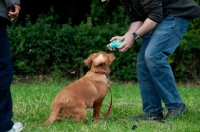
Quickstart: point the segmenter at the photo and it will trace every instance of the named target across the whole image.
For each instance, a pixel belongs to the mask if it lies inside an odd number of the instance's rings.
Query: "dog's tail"
[[[59,112],[60,108],[59,104],[55,104],[54,103],[53,108],[48,119],[43,123],[40,125],[45,126],[52,124],[54,120],[55,120],[57,115]]]

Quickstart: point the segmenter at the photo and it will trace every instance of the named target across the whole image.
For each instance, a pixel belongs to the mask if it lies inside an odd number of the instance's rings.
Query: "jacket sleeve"
[[[140,19],[133,14],[135,13],[132,13],[131,8],[129,4],[124,1],[126,0],[120,0],[121,3],[124,7],[128,17],[129,17],[130,21],[133,22],[140,21]]]
[[[162,0],[141,0],[140,3],[142,6],[144,10],[147,14],[149,19],[150,19],[158,23],[161,21],[162,21],[163,17],[163,11],[162,4]]]
[[[20,0],[4,0],[6,4],[7,8],[13,5],[14,4],[20,4]]]

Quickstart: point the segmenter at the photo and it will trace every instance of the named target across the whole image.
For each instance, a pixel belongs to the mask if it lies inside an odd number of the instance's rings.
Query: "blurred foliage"
[[[33,23],[31,20],[31,16],[27,15],[25,24],[14,23],[12,26],[8,27],[8,33],[11,45],[11,49],[15,74],[16,75],[20,75],[55,74],[55,72],[62,74],[62,75],[71,77],[72,73],[77,77],[81,77],[88,69],[84,66],[83,61],[85,59],[91,54],[95,52],[102,51],[110,52],[115,54],[116,59],[111,66],[111,78],[126,81],[134,80],[137,81],[136,70],[137,55],[139,51],[141,42],[134,44],[133,47],[124,53],[116,51],[109,51],[106,46],[109,42],[110,38],[117,35],[123,35],[127,30],[130,23],[122,6],[116,6],[116,10],[109,10],[112,1],[108,0],[107,3],[102,4],[97,0],[93,0],[91,6],[91,14],[86,14],[86,16],[92,17],[92,24],[87,24],[86,22],[82,22],[78,25],[74,25],[70,18],[68,18],[68,23],[62,24],[58,24],[57,22],[59,18],[54,12],[53,8],[51,8],[50,13],[39,15],[38,19]],[[184,81],[186,82],[191,80],[199,83],[200,73],[200,58],[199,60],[200,52],[200,18],[191,20],[189,28],[183,40],[173,55],[168,58],[177,80]]]

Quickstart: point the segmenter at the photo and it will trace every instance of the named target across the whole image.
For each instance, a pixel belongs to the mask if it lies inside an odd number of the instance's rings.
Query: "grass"
[[[11,87],[12,96],[13,100],[13,121],[20,121],[25,125],[24,132],[133,132],[132,127],[133,125],[137,125],[135,131],[140,132],[196,132],[200,131],[200,92],[200,88],[197,86],[191,85],[193,86],[178,86],[178,88],[182,98],[186,104],[188,108],[188,113],[182,116],[182,118],[164,123],[152,121],[129,122],[129,118],[132,116],[137,115],[142,113],[142,107],[140,93],[139,88],[137,84],[131,84],[111,83],[110,86],[112,92],[113,102],[113,106],[110,114],[107,118],[102,120],[98,122],[92,122],[92,109],[88,109],[87,119],[82,123],[76,123],[70,120],[65,120],[59,123],[55,122],[51,125],[46,127],[37,126],[36,124],[40,124],[44,122],[48,117],[51,110],[51,104],[54,98],[59,91],[64,87],[70,83],[69,81],[64,83],[52,82],[45,82],[35,81],[37,82],[21,83],[13,83]],[[103,103],[101,110],[101,114],[104,115],[106,113],[110,103],[110,93],[108,93]]]

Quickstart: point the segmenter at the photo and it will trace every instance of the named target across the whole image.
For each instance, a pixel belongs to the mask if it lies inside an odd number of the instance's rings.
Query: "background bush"
[[[111,66],[111,78],[126,81],[134,80],[137,81],[136,72],[136,62],[141,42],[134,44],[133,47],[124,53],[116,51],[110,51],[105,47],[109,42],[110,38],[116,35],[123,35],[127,30],[130,23],[122,6],[118,6],[110,13],[108,9],[109,7],[109,2],[105,4],[101,4],[98,0],[93,0],[91,7],[91,13],[86,15],[86,17],[92,17],[92,24],[84,22],[82,22],[78,25],[74,25],[69,17],[68,23],[64,24],[58,24],[59,17],[54,12],[53,8],[51,8],[50,13],[43,15],[41,14],[35,22],[31,22],[31,16],[27,15],[25,24],[15,23],[10,27],[8,27],[8,33],[11,45],[11,49],[15,74],[16,75],[46,75],[60,73],[61,75],[71,77],[72,73],[77,77],[81,77],[88,69],[84,66],[83,61],[85,59],[92,53],[100,51],[104,51],[115,54],[116,59]],[[190,81],[199,82],[200,61],[199,57],[200,51],[200,31],[199,27],[200,23],[200,18],[192,19],[191,21],[189,29],[180,45],[172,56],[170,56],[169,60],[175,75],[176,79],[185,82]]]

